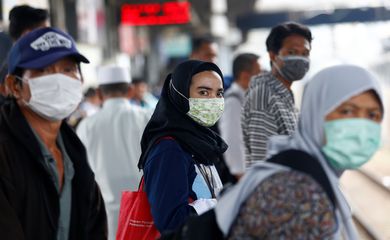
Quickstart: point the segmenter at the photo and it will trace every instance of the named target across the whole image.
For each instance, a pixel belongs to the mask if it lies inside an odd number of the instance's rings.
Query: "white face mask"
[[[39,115],[49,120],[54,121],[62,120],[69,116],[74,111],[75,111],[82,98],[82,82],[63,74],[58,73],[56,74],[46,75],[41,77],[33,78],[28,81],[23,80],[29,85],[31,96],[30,100],[26,104],[29,108]]]

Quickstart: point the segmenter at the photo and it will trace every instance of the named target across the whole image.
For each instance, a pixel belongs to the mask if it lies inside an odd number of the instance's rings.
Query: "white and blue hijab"
[[[353,65],[339,65],[337,66],[329,67],[317,73],[307,85],[304,92],[301,108],[301,114],[296,131],[292,136],[275,136],[271,138],[268,144],[267,158],[286,150],[293,149],[305,151],[317,159],[323,168],[330,182],[331,186],[336,198],[336,215],[339,228],[333,239],[338,239],[343,232],[344,239],[359,239],[352,220],[352,216],[350,208],[339,188],[339,179],[340,173],[331,167],[322,153],[321,149],[324,144],[324,127],[326,115],[332,111],[344,102],[352,97],[369,90],[374,90],[380,99],[383,110],[383,102],[380,88],[375,76],[365,69],[361,67]],[[282,171],[288,171],[289,168],[271,163],[263,162],[255,165],[248,171],[240,182],[234,187],[225,193],[219,200],[215,210],[218,225],[226,237],[229,233],[230,228],[239,212],[241,205],[250,195],[261,181],[275,173]]]

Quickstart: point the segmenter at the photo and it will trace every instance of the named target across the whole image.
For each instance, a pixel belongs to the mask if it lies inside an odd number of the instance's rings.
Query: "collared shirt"
[[[246,163],[246,167],[249,167],[258,161],[265,160],[266,154],[267,144],[269,137],[276,135],[291,135],[294,131],[297,123],[298,115],[298,111],[295,107],[293,93],[279,80],[271,73],[265,73],[254,78],[251,82],[250,88],[247,94],[243,108],[242,119],[241,119],[245,149]]]
[[[44,164],[46,170],[50,175],[53,182],[58,192],[59,196],[59,204],[60,212],[58,221],[57,236],[57,240],[68,240],[70,226],[72,198],[72,181],[74,174],[74,169],[73,164],[70,158],[67,153],[60,133],[58,134],[57,141],[58,146],[61,151],[63,160],[64,168],[64,172],[62,189],[60,189],[60,182],[57,167],[56,161],[53,156],[47,148],[37,133],[31,128],[36,136],[40,146],[42,152]]]
[[[230,88],[226,92],[224,97],[225,101],[225,107],[224,112],[219,122],[219,126],[221,135],[224,140],[225,140],[229,147],[224,154],[225,160],[232,174],[240,174],[244,173],[245,169],[245,150],[243,140],[242,130],[241,125],[241,118],[242,106],[245,99],[245,95],[246,91],[239,85],[237,83],[233,82]]]

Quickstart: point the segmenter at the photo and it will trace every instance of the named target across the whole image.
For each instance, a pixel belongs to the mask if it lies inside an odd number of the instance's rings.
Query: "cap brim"
[[[75,59],[78,62],[90,63],[88,59],[79,53],[63,52],[55,52],[55,53],[43,56],[24,63],[20,63],[17,67],[19,67],[27,69],[32,69],[43,68],[52,64],[63,58],[67,57],[71,57]]]

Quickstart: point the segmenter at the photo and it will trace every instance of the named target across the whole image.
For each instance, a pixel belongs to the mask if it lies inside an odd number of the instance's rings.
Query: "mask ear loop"
[[[182,97],[187,100],[188,104],[190,105],[190,99],[185,96],[181,92],[177,90],[173,84],[173,80],[171,77],[169,84],[170,89],[172,89],[176,92]],[[183,113],[188,114],[189,110],[190,110],[190,106],[189,105],[188,107],[188,111],[186,112],[182,111]]]
[[[180,92],[176,89],[172,82],[172,80],[171,78],[169,85],[170,83],[170,87],[181,96],[187,100],[189,101],[190,100],[186,97]]]
[[[278,64],[274,61],[271,63],[273,63],[272,65],[283,78],[287,79],[286,77],[281,70]],[[284,64],[284,60],[280,57],[277,55],[276,54],[276,58],[277,58],[282,61],[283,61]]]
[[[14,77],[17,79],[23,83],[23,82],[27,84],[28,84],[28,80],[25,79],[21,77],[17,76]]]

